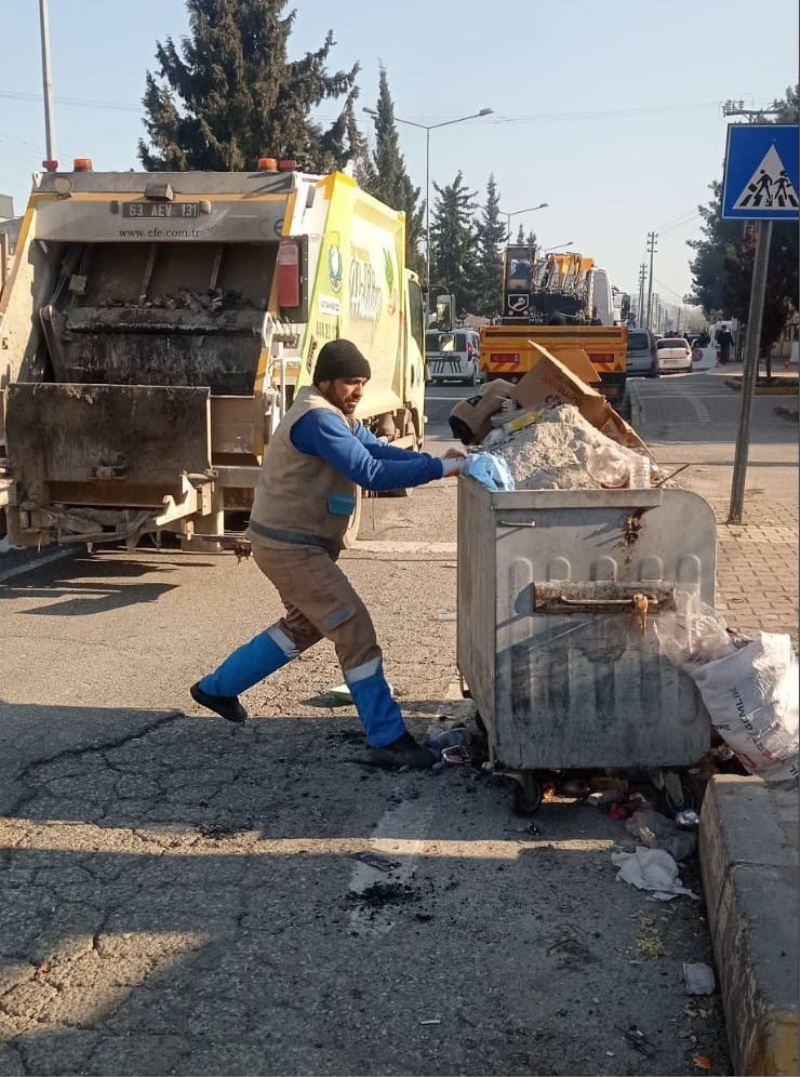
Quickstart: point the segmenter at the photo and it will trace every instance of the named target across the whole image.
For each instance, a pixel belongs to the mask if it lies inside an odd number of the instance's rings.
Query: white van
[[[430,383],[458,380],[464,385],[475,386],[480,383],[480,337],[476,331],[468,329],[457,329],[451,332],[429,330],[426,335],[426,380]]]

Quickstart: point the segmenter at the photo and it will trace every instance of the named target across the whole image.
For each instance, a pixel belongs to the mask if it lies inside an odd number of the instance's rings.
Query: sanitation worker
[[[190,687],[194,701],[232,722],[244,722],[248,715],[237,696],[278,669],[325,637],[332,641],[366,735],[372,760],[377,766],[425,768],[432,765],[435,757],[409,734],[385,678],[381,651],[369,612],[336,561],[356,502],[357,488],[379,491],[416,486],[461,472],[466,458],[456,449],[443,459],[394,447],[380,441],[353,416],[371,374],[368,361],[351,341],[340,339],[325,344],[317,357],[312,386],[301,388],[266,448],[247,533],[256,564],[276,588],[286,611],[284,617],[237,649],[215,670]]]

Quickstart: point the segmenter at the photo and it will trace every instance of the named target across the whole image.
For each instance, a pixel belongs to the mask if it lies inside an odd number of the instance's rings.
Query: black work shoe
[[[236,697],[212,696],[204,692],[199,686],[199,682],[190,687],[190,694],[195,701],[202,706],[213,711],[224,719],[234,723],[244,723],[249,715]]]
[[[414,769],[428,769],[436,763],[436,755],[418,743],[407,730],[395,741],[380,747],[369,746],[370,761],[376,766],[388,769],[407,767]]]

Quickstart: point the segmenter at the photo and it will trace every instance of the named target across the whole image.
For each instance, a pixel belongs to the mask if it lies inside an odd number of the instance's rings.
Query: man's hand
[[[457,476],[462,473],[467,462],[467,455],[457,450],[449,450],[442,459],[443,474],[443,478]]]

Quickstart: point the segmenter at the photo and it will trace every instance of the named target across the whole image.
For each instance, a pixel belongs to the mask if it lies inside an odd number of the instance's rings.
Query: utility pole
[[[769,254],[772,232],[772,220],[756,220],[755,227],[758,232],[754,263],[747,327],[742,382],[742,401],[736,447],[732,488],[728,523],[741,525],[742,519],[746,477],[748,463],[752,402],[758,375],[758,363]]]
[[[653,260],[656,249],[658,234],[653,231],[648,233],[647,245],[647,251],[650,257],[649,268],[649,277],[647,307],[646,324],[647,329],[651,329],[652,304],[653,288]]]
[[[52,88],[52,79],[50,63],[50,49],[48,7],[48,0],[39,0],[40,14],[41,43],[43,90],[45,117],[46,149],[46,156],[48,161],[54,161],[56,153]]]
[[[639,277],[639,292],[637,316],[637,327],[644,327],[644,292],[646,276],[646,265],[644,262],[640,264]]]

